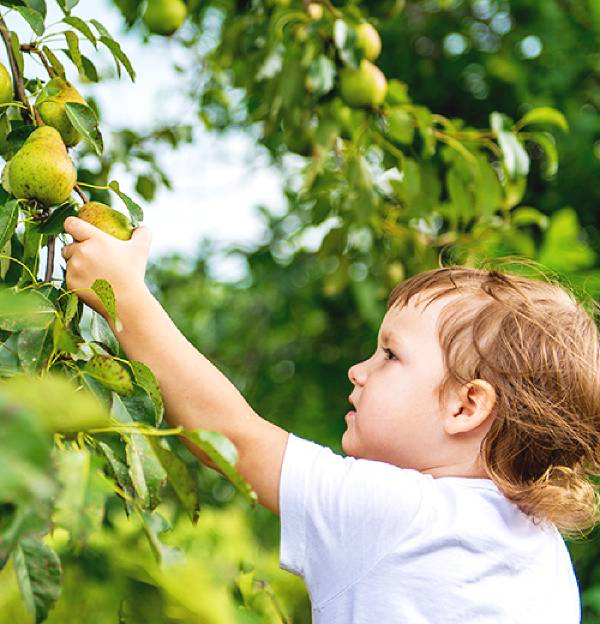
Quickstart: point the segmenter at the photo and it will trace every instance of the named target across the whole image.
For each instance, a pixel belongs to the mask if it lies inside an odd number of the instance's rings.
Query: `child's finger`
[[[77,217],[71,216],[64,220],[64,231],[71,235],[76,241],[84,241],[96,235],[104,233],[96,227]]]
[[[61,254],[63,258],[67,261],[68,261],[75,251],[78,244],[79,243],[75,243],[67,245],[66,245],[62,247]]]
[[[131,240],[138,245],[147,251],[150,247],[151,242],[152,238],[152,231],[146,226],[140,226],[134,230]]]

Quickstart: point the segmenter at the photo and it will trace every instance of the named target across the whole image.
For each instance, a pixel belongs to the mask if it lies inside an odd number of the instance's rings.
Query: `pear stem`
[[[23,120],[27,123],[32,123],[35,121],[36,125],[44,125],[36,110],[32,113],[26,94],[23,77],[20,72],[16,58],[13,50],[10,32],[3,18],[0,16],[0,36],[2,37],[7,53],[12,73],[14,90],[19,100],[25,107],[22,111]]]
[[[83,192],[80,186],[76,183],[74,187],[75,192],[77,193],[84,203],[89,203],[89,201],[85,194]]]

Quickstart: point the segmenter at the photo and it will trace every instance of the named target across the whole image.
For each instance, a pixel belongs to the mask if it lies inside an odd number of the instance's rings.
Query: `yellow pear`
[[[4,65],[0,63],[0,104],[4,104],[10,102],[14,100],[14,96],[12,76],[11,75]]]
[[[148,0],[146,8],[142,16],[142,20],[150,32],[164,36],[170,36],[181,27],[187,16],[187,8],[183,0]]]
[[[134,228],[130,221],[125,215],[105,204],[93,201],[83,205],[80,209],[77,216],[105,232],[121,240],[130,240]]]
[[[357,69],[353,69],[348,67],[342,70],[340,78],[340,85],[341,95],[343,99],[349,106],[358,107],[372,107],[380,105],[384,101],[387,90],[387,81],[382,71],[368,60],[363,59]]]
[[[48,125],[58,130],[66,146],[75,146],[82,138],[80,132],[73,126],[66,113],[65,106],[66,102],[73,102],[86,104],[86,100],[81,95],[70,83],[59,77],[49,81],[42,90],[36,101],[36,107],[43,121]]]
[[[76,170],[67,152],[66,148],[58,131],[50,126],[42,126],[33,131],[11,160],[8,168],[7,183],[13,195],[19,199],[33,199],[45,205],[59,204],[67,200],[71,193],[76,180]]]
[[[381,48],[382,46],[379,34],[375,28],[368,22],[363,22],[357,26],[355,30],[356,34],[357,42],[358,47],[362,50],[367,60],[371,61],[376,59],[381,52]]]

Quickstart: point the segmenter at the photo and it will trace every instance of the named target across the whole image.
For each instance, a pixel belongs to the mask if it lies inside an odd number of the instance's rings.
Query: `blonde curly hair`
[[[573,290],[541,271],[543,280],[494,269],[468,267],[453,265],[419,273],[399,284],[389,296],[388,307],[406,305],[415,294],[427,303],[443,297],[453,297],[441,312],[438,332],[447,372],[439,388],[440,403],[444,404],[450,390],[477,378],[486,380],[494,387],[497,395],[492,424],[481,445],[482,460],[489,476],[506,496],[536,521],[551,521],[565,537],[582,537],[600,521],[599,484],[593,480],[600,474],[600,334],[594,318],[600,307],[591,299],[579,302]],[[520,266],[534,266],[529,262]]]

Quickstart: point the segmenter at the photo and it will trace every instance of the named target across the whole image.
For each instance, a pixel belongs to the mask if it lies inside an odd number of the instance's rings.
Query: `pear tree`
[[[135,79],[134,69],[119,43],[97,19],[85,21],[76,15],[77,1],[57,0],[63,18],[57,24],[48,24],[46,1],[17,2],[0,0],[0,7],[11,9],[0,16],[0,29],[6,60],[0,67],[0,155],[5,160],[0,195],[0,414],[3,434],[0,438],[0,568],[12,567],[33,621],[45,621],[61,592],[61,561],[45,537],[57,528],[66,531],[73,549],[80,549],[100,527],[108,499],[120,500],[125,514],[142,519],[150,549],[160,561],[165,555],[158,533],[168,521],[156,510],[165,496],[195,523],[200,506],[199,482],[184,459],[183,439],[203,449],[252,506],[256,496],[236,471],[236,449],[228,440],[212,432],[169,429],[163,422],[164,409],[158,383],[149,367],[126,358],[103,318],[80,303],[76,294],[67,289],[63,275],[55,274],[55,249],[66,217],[75,214],[118,238],[126,240],[143,218],[143,208],[121,190],[117,181],[108,179],[104,185],[86,183],[79,175],[82,156],[92,153],[102,163],[107,156],[97,112],[76,84],[102,79],[86,47],[95,55],[109,52],[120,75]],[[171,34],[186,19],[183,2],[149,1],[145,18],[149,29]],[[91,285],[116,324],[119,317],[112,288],[104,279]],[[22,43],[14,29],[23,19],[31,30],[30,40]],[[37,59],[41,71],[30,74],[24,59]]]

